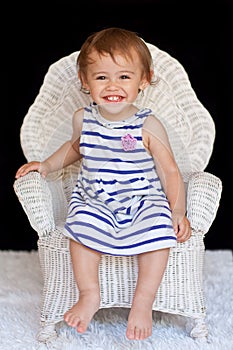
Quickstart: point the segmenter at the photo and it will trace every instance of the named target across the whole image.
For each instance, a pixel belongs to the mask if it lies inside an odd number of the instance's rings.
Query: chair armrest
[[[53,215],[52,199],[50,191],[46,180],[42,178],[38,172],[30,172],[24,176],[16,179],[13,185],[14,190],[28,218],[30,223],[34,230],[38,233],[39,237],[43,237],[48,235],[52,231],[54,231],[55,227],[55,223]]]
[[[188,185],[187,192],[187,216],[190,221],[192,229],[196,231],[200,231],[204,234],[207,233],[213,222],[216,216],[219,205],[220,200],[222,191],[222,183],[220,179],[214,175],[203,171],[199,171],[201,172],[196,172],[189,175]]]

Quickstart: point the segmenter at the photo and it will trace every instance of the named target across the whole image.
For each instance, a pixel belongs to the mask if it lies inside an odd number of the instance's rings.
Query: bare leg
[[[84,333],[87,329],[89,323],[96,312],[99,308],[100,302],[99,272],[99,265],[101,254],[82,245],[70,239],[70,250],[74,274],[75,278],[79,291],[79,299],[77,303],[69,310],[65,313],[64,318],[68,325],[75,328],[80,333]]]
[[[163,277],[166,268],[169,255],[169,249],[161,249],[161,250],[140,254],[138,256],[139,270],[138,274],[138,278],[136,288],[131,310],[129,314],[126,335],[128,339],[142,340],[150,336],[152,332],[152,306],[158,289]]]

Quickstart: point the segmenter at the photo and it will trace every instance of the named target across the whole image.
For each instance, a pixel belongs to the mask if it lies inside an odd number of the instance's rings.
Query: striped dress
[[[172,226],[170,208],[154,166],[153,159],[142,144],[142,127],[145,120],[151,113],[151,109],[142,109],[131,117],[119,122],[109,122],[100,115],[96,106],[92,104],[85,108],[82,132],[80,142],[80,152],[83,158],[79,175],[69,203],[68,213],[64,229],[64,235],[88,247],[104,254],[117,255],[133,255],[165,248],[176,246],[176,236]]]

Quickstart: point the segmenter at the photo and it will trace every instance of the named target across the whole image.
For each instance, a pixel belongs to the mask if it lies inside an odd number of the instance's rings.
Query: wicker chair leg
[[[205,321],[205,317],[200,317],[202,318],[196,318],[195,321],[194,319],[195,325],[192,330],[191,329],[190,335],[192,338],[196,338],[200,339],[200,338],[208,340],[207,339],[208,333],[208,329]]]
[[[56,323],[52,323],[46,324],[42,323],[41,326],[41,327],[37,335],[37,340],[40,342],[44,343],[48,343],[53,340],[57,338],[58,334],[57,336],[56,327]]]

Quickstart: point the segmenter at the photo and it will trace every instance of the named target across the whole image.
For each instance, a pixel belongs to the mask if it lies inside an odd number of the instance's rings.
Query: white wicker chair
[[[187,215],[191,222],[192,236],[186,243],[179,243],[171,251],[168,265],[153,306],[154,310],[193,318],[193,328],[190,334],[193,337],[206,337],[208,333],[205,322],[206,310],[203,289],[204,236],[208,231],[216,215],[222,191],[222,184],[219,178],[205,171],[213,149],[215,134],[215,126],[210,115],[200,102],[192,88],[186,72],[178,61],[165,52],[148,43],[155,64],[155,75],[160,79],[156,86],[147,88],[144,96],[139,98],[137,105],[151,107],[166,127],[175,156],[187,186]],[[42,296],[41,313],[41,328],[38,333],[38,341],[47,342],[56,336],[56,324],[63,319],[64,312],[77,301],[78,293],[73,275],[68,243],[68,239],[63,236],[62,232],[70,196],[78,173],[79,162],[44,179],[36,171],[14,181],[14,190],[32,226],[38,234],[38,249],[44,284]],[[22,149],[27,160],[43,160],[71,136],[71,120],[73,113],[78,107],[89,104],[89,96],[80,92],[80,83],[77,77],[76,65],[77,51],[61,59],[50,66],[38,95],[24,119],[20,132]],[[137,277],[137,257],[117,257],[104,255],[100,263],[101,308],[118,307],[130,307]]]

